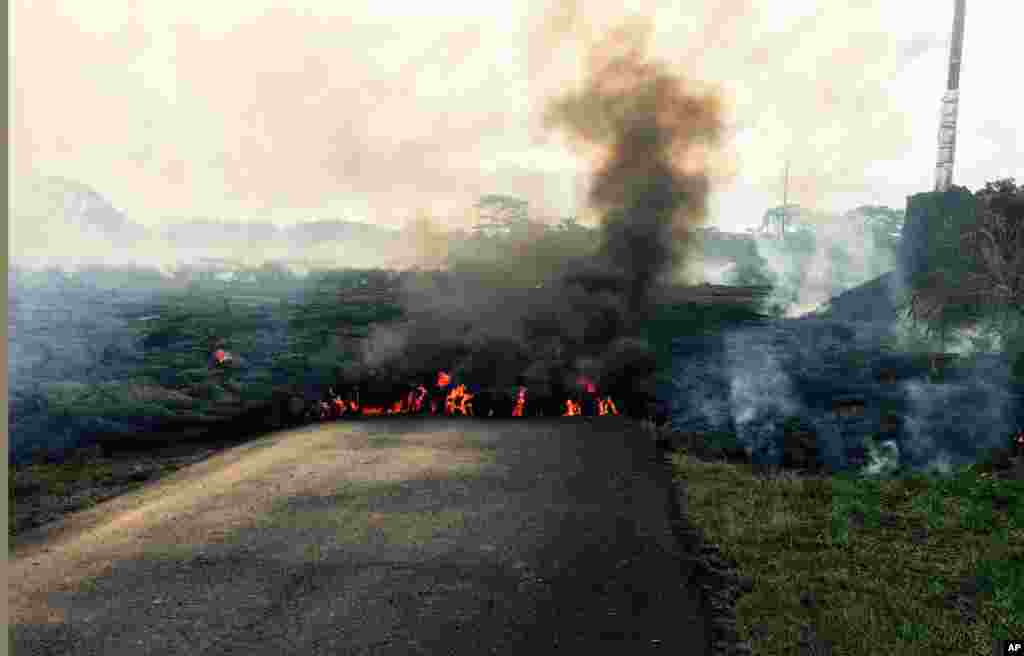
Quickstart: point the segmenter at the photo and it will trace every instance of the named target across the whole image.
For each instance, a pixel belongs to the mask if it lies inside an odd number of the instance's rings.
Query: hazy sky
[[[560,140],[538,128],[543,101],[579,83],[584,44],[629,14],[655,19],[651,55],[670,61],[672,69],[724,97],[733,130],[712,203],[712,222],[733,231],[758,223],[765,208],[781,201],[783,161],[791,158],[792,199],[824,209],[842,210],[870,202],[902,207],[908,194],[932,189],[939,105],[945,81],[953,0],[915,3],[738,0],[677,2],[655,12],[656,2],[589,3],[584,12],[571,3],[499,3],[496,10],[481,2],[288,2],[22,1],[11,3],[10,168],[14,186],[34,175],[60,175],[91,185],[136,221],[151,225],[184,217],[255,218],[286,224],[313,217],[351,218],[398,226],[422,209],[444,217],[459,217],[483,193],[512,193],[528,198],[546,214],[566,214],[585,201],[586,170]],[[1024,3],[968,1],[955,182],[973,188],[994,177],[1024,177],[1022,109],[1024,94],[1011,53],[1019,49],[1019,25],[1024,24]]]

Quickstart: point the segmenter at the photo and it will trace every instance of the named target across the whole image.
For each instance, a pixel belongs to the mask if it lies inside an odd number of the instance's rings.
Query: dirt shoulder
[[[231,653],[243,649],[251,654],[314,653],[521,653],[524,649],[583,648],[593,653],[706,653],[709,635],[697,588],[688,583],[693,566],[677,541],[670,476],[648,437],[627,420],[475,421],[399,419],[391,421],[322,425],[275,434],[215,455],[132,492],[13,538],[9,565],[11,637],[15,652],[63,654]]]

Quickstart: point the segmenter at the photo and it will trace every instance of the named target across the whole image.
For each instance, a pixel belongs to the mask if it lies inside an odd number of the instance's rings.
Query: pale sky
[[[149,225],[189,217],[271,220],[284,225],[311,218],[348,218],[397,227],[421,209],[440,217],[460,217],[481,193],[510,193],[526,198],[543,214],[566,215],[585,205],[586,166],[555,136],[538,127],[545,100],[579,84],[582,44],[632,14],[655,19],[651,55],[669,63],[671,69],[724,97],[734,131],[724,150],[729,165],[716,173],[710,222],[730,231],[756,225],[766,207],[781,202],[783,162],[791,158],[791,200],[839,212],[868,202],[903,208],[906,195],[932,189],[939,106],[945,83],[953,0],[919,3],[806,1],[730,0],[714,3],[679,0],[668,10],[651,1],[583,3],[556,2],[553,23],[545,3],[419,2],[265,2],[22,0],[11,3],[10,149],[12,189],[35,176],[63,176],[92,186],[136,221]],[[1023,90],[1015,60],[1024,3],[968,0],[955,183],[975,189],[989,179],[1012,176],[1024,181]],[[554,39],[541,25],[564,27],[562,40]]]

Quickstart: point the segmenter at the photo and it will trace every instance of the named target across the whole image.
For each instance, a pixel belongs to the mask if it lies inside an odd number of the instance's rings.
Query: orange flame
[[[512,417],[520,417],[524,416],[525,405],[526,401],[526,387],[520,387],[517,393],[516,398],[515,406],[512,413]]]
[[[464,384],[459,384],[447,395],[445,412],[449,415],[453,415],[457,412],[465,416],[472,416],[474,411],[470,402],[474,395],[470,394],[466,389]]]
[[[427,388],[422,385],[418,385],[415,391],[410,393],[410,396],[412,400],[411,404],[414,411],[418,412],[422,410],[423,401],[427,398],[428,393]]]
[[[427,389],[422,385],[418,385],[415,389],[410,391],[405,398],[394,401],[387,410],[387,415],[402,414],[407,414],[420,411],[428,394]]]
[[[387,405],[360,405],[357,392],[356,400],[344,400],[335,394],[327,401],[317,403],[320,419],[337,418],[350,412],[369,417],[374,416],[407,414],[423,411],[430,395],[426,386],[418,385],[400,398]],[[442,412],[448,416],[475,416],[472,401],[475,395],[468,390],[465,384],[459,384],[449,390],[441,406],[441,399],[429,399],[430,414],[436,415]],[[612,397],[596,398],[597,416],[616,416],[620,414]],[[519,385],[511,417],[524,417],[527,400],[527,387]],[[566,398],[564,416],[584,416],[584,402]],[[596,394],[597,386],[590,378],[580,375],[576,382],[588,392]],[[451,375],[445,371],[438,371],[437,385],[442,388],[449,387],[453,381]],[[1024,431],[1015,436],[1018,444],[1024,447]]]
[[[577,385],[586,389],[587,393],[591,394],[595,394],[597,391],[595,383],[591,379],[584,375],[580,375],[577,379]]]
[[[598,400],[598,410],[600,416],[613,415],[618,415],[619,413],[611,397],[606,397],[606,398]]]

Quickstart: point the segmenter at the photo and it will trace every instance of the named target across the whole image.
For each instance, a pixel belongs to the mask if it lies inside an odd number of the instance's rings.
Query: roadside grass
[[[809,626],[818,642],[831,642],[834,656],[874,654],[991,653],[993,640],[1024,635],[1024,481],[999,479],[992,474],[999,466],[985,459],[947,475],[898,472],[885,476],[768,474],[747,464],[724,459],[736,447],[734,435],[722,433],[696,436],[671,455],[689,521],[739,569],[738,575],[753,580],[753,590],[739,597],[736,608],[737,631],[757,655],[793,654]],[[662,306],[649,324],[647,336],[658,355],[663,376],[671,366],[671,338],[719,330],[760,316],[743,306]],[[848,364],[853,368],[862,364],[856,354]],[[994,461],[1007,459],[993,451]]]
[[[65,495],[76,484],[102,485],[112,482],[114,475],[113,468],[107,464],[66,462],[33,464],[13,470],[8,478],[9,484],[9,500],[13,502],[27,495],[40,493],[56,496]]]
[[[8,537],[16,535],[22,528],[18,521],[20,506],[31,506],[43,499],[52,499],[46,505],[60,508],[62,513],[74,512],[92,507],[112,497],[174,472],[184,466],[176,463],[162,463],[158,465],[134,470],[115,465],[109,461],[72,458],[63,462],[34,463],[9,467],[8,480]]]
[[[759,477],[749,465],[703,460],[681,449],[671,455],[675,473],[686,496],[687,517],[755,585],[737,601],[737,631],[758,655],[792,654],[804,625],[809,625],[819,640],[831,642],[835,656],[876,654],[991,653],[992,640],[1024,635],[1024,481],[996,480],[968,466],[949,476],[919,474],[870,479],[841,475],[815,477],[789,474]]]

